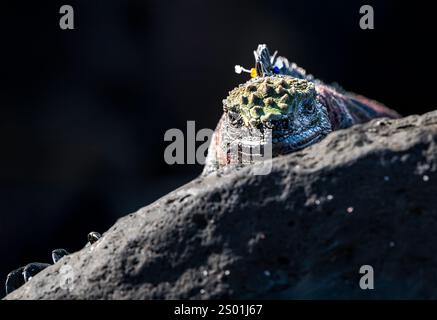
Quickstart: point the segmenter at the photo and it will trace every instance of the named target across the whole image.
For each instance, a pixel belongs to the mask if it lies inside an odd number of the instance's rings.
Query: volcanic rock
[[[377,119],[365,124],[334,132],[322,141],[301,151],[273,159],[271,174],[255,175],[258,165],[224,170],[206,177],[200,177],[134,213],[121,218],[97,243],[68,256],[40,273],[5,299],[189,299],[248,298],[253,299],[344,298],[372,299],[389,298],[437,298],[437,139],[437,111],[420,116],[411,116],[397,120]],[[360,288],[361,266],[371,266],[374,274],[374,290]]]

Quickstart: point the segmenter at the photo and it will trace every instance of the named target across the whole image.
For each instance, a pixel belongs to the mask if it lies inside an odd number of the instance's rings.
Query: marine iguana
[[[203,173],[205,175],[231,164],[247,164],[255,162],[253,155],[254,147],[264,146],[271,143],[271,157],[287,154],[304,148],[321,140],[332,131],[342,129],[380,117],[399,118],[399,114],[380,103],[357,94],[347,92],[338,85],[328,85],[308,74],[305,70],[290,62],[284,57],[278,56],[276,51],[272,57],[266,45],[262,43],[254,52],[255,60],[255,67],[249,70],[238,65],[234,67],[237,73],[246,72],[251,73],[252,79],[234,88],[223,102],[223,114],[212,137]]]

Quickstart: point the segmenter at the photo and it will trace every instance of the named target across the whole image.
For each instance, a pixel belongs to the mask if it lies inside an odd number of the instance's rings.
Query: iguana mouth
[[[329,131],[319,127],[317,128],[312,128],[308,130],[304,131],[300,133],[292,133],[284,135],[280,137],[274,138],[272,140],[273,145],[273,149],[280,149],[282,153],[287,153],[295,151],[304,148],[321,140],[326,137]]]
[[[297,145],[299,149],[303,148],[320,141],[321,140],[323,139],[328,135],[326,134],[321,133],[321,134],[313,136],[307,139],[305,139],[302,141]]]

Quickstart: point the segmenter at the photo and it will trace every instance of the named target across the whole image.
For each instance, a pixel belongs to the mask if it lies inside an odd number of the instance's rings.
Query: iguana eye
[[[309,103],[305,105],[304,106],[304,110],[309,113],[315,112],[314,111],[315,109],[314,104],[310,103]]]
[[[236,126],[241,126],[242,122],[241,115],[239,113],[230,110],[228,113],[228,115],[231,125]]]

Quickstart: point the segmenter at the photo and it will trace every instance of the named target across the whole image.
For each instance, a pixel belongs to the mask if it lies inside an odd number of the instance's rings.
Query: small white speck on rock
[[[200,292],[201,295],[205,294],[207,292],[203,289],[201,289]]]
[[[224,274],[226,275],[224,276],[229,276],[230,275],[230,271],[229,270],[225,270]]]
[[[390,179],[390,177],[388,176],[384,176],[384,181],[389,181]]]
[[[271,274],[270,271],[266,270],[265,269],[264,274],[265,276],[270,277]]]
[[[423,175],[423,177],[422,177],[424,182],[430,181],[429,180],[429,176],[425,175]]]
[[[352,207],[348,207],[346,211],[349,213],[353,213],[354,212],[354,208]]]
[[[330,194],[330,195],[327,196],[327,200],[329,201],[333,200],[334,196]]]
[[[208,276],[208,272],[209,271],[205,270],[202,272],[203,276],[207,277]]]

